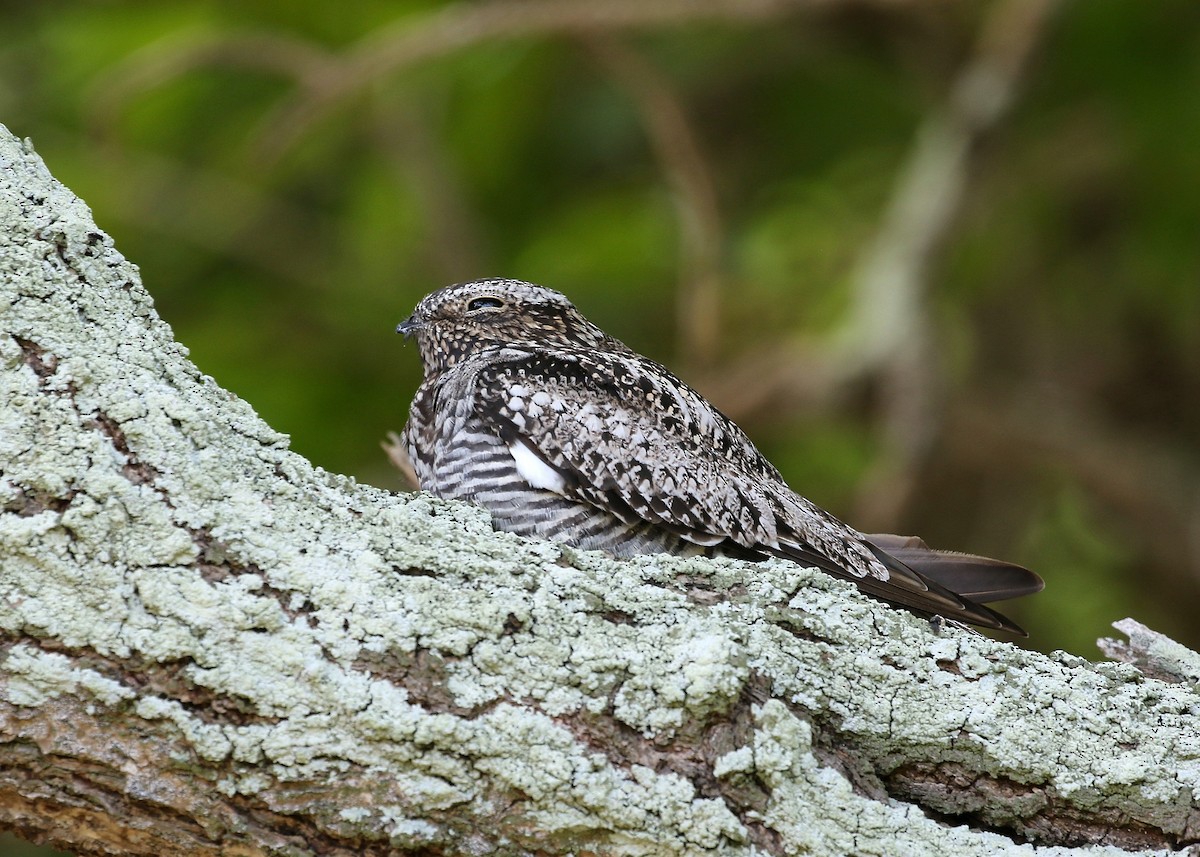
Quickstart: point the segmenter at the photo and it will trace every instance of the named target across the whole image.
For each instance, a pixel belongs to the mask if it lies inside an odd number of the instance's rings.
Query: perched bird
[[[425,376],[413,400],[401,439],[420,488],[440,497],[471,501],[489,510],[496,528],[625,556],[646,553],[729,555],[749,558],[782,557],[854,581],[863,592],[915,612],[1021,634],[1019,626],[979,603],[1014,597],[1042,589],[1040,577],[1018,566],[964,554],[933,551],[917,538],[862,535],[792,490],[738,426],[663,366],[636,353],[583,317],[563,294],[529,283],[505,279],[490,279],[448,286],[425,297],[397,331],[417,340]]]

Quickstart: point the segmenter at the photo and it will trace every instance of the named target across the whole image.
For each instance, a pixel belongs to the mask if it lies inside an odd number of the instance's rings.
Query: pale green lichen
[[[173,723],[186,738],[188,743],[202,759],[212,762],[219,762],[225,759],[229,754],[231,747],[224,727],[203,722],[189,712],[176,700],[147,695],[139,699],[135,706],[135,711],[138,716],[146,720],[165,720]]]
[[[852,586],[779,560],[759,564],[659,557],[629,563],[493,533],[483,511],[421,495],[397,496],[312,468],[242,402],[195,369],[154,312],[134,269],[95,227],[85,206],[51,179],[32,151],[0,133],[0,499],[11,512],[0,515],[0,626],[113,656],[186,662],[182,674],[191,684],[250,706],[258,719],[241,725],[209,721],[152,688],[135,692],[56,656],[17,646],[0,665],[0,691],[10,703],[32,707],[65,692],[166,725],[201,759],[237,767],[219,780],[222,793],[252,795],[276,782],[335,776],[349,765],[385,771],[410,804],[343,820],[382,823],[398,843],[433,843],[439,831],[420,810],[488,814],[490,794],[524,794],[524,822],[561,841],[603,839],[607,854],[753,853],[751,822],[774,830],[787,854],[1054,854],[991,834],[934,823],[913,805],[867,799],[816,758],[805,711],[834,723],[861,751],[880,759],[955,757],[986,773],[1072,792],[1118,789],[1146,816],[1196,798],[1196,693],[1023,651],[951,628],[938,637],[926,622],[858,597]],[[758,707],[752,741],[717,760],[718,777],[752,774],[773,787],[765,813],[740,815],[672,770],[616,763],[570,730],[570,717],[612,716],[646,741],[648,757],[685,727],[719,717],[739,700],[752,676],[763,680],[775,698]],[[402,661],[421,650],[442,665],[447,711],[370,672],[359,662],[366,654]],[[716,603],[691,599],[698,586]]]
[[[1131,618],[1126,618],[1113,623],[1113,627],[1128,637],[1128,643],[1104,637],[1097,641],[1101,650],[1111,657],[1148,668],[1152,674],[1168,677],[1186,682],[1196,689],[1200,689],[1200,654],[1189,649],[1168,637],[1151,629]],[[1133,670],[1133,665],[1125,667]]]
[[[770,805],[763,815],[766,822],[782,834],[797,853],[875,855],[879,857],[925,857],[932,854],[1044,855],[1088,854],[1128,855],[1132,852],[1114,847],[1078,849],[1017,845],[1005,837],[937,823],[912,805],[872,800],[857,793],[843,777],[817,764],[811,753],[811,729],[777,700],[770,700],[756,710],[752,768],[772,789]]]
[[[0,687],[0,693],[7,702],[23,707],[36,707],[61,695],[79,695],[109,706],[133,698],[135,693],[121,684],[90,669],[76,667],[66,656],[56,653],[49,653],[23,645],[16,645],[9,650],[3,664],[5,680]]]

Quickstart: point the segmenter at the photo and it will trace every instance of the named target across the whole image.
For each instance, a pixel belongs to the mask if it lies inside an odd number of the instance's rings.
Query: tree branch
[[[30,146],[0,135],[0,610],[0,826],[85,854],[463,854],[862,853],[1033,854],[1026,840],[1112,854],[1120,848],[1184,848],[1200,840],[1200,697],[1192,686],[1148,680],[1129,664],[1093,664],[1069,655],[1047,657],[888,609],[825,575],[786,563],[647,557],[630,563],[492,532],[482,511],[420,495],[393,495],[316,469],[287,449],[287,440],[193,366],[155,311],[132,266],[95,226],[84,204],[52,179]]]
[[[967,197],[969,165],[980,140],[1008,114],[1036,46],[1041,42],[1060,0],[997,0],[983,22],[974,52],[959,74],[945,104],[921,124],[915,145],[898,179],[879,233],[866,251],[853,278],[855,290],[854,311],[840,335],[833,360],[840,366],[857,367],[857,373],[881,375],[885,451],[861,486],[858,519],[887,532],[896,526],[916,486],[918,473],[943,426],[942,378],[928,308],[929,272],[938,251],[944,244]]]

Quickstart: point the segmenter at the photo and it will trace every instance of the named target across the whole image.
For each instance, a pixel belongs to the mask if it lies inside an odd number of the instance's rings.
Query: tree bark
[[[1133,665],[1044,656],[887,608],[820,573],[786,563],[649,557],[627,562],[493,532],[483,511],[418,494],[396,495],[321,471],[288,450],[288,440],[190,363],[137,278],[81,201],[53,179],[29,146],[0,130],[0,827],[83,854],[294,855],[325,854],[1045,854],[1031,842],[1090,853],[1185,849],[1200,840],[1200,698],[1192,653],[1174,648],[1163,662],[1141,628],[1131,647],[1109,646],[1167,679],[1149,678]]]

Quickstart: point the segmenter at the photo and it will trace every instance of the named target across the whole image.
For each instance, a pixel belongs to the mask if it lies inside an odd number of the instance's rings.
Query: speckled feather
[[[488,509],[497,528],[624,555],[652,552],[782,556],[853,580],[866,592],[914,611],[1019,632],[1007,619],[940,586],[790,489],[741,429],[665,367],[637,354],[584,318],[561,293],[516,280],[486,280],[446,287],[424,298],[399,331],[417,337],[426,376],[412,403],[402,440],[422,489],[444,497],[468,500]],[[980,588],[1036,591],[1041,581],[1022,568],[977,558],[1003,580]],[[921,560],[921,550],[907,547],[910,563]],[[921,546],[929,556],[946,557]]]

